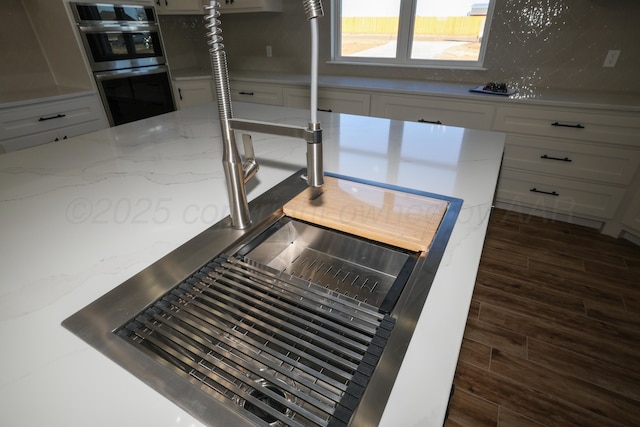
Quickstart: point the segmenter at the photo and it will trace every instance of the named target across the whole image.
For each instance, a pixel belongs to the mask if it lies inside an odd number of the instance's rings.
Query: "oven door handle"
[[[110,71],[94,73],[94,75],[97,80],[104,81],[113,79],[133,77],[140,75],[144,75],[166,73],[168,72],[168,67],[164,66],[152,66],[150,67],[144,67]]]
[[[115,24],[111,25],[109,24],[86,22],[83,21],[77,24],[81,32],[86,33],[128,33],[151,32],[159,32],[159,25],[154,23],[142,23],[138,24],[136,23],[127,25],[123,24]]]

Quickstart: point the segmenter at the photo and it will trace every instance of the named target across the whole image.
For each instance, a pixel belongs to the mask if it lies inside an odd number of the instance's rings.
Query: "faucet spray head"
[[[323,6],[321,0],[303,0],[305,12],[308,20],[324,16]]]

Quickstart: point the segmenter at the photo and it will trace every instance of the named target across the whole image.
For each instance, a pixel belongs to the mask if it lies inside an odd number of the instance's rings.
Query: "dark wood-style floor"
[[[455,389],[446,426],[552,427],[559,426],[640,426],[640,247],[621,239],[609,238],[592,229],[497,209],[492,214],[454,381]]]

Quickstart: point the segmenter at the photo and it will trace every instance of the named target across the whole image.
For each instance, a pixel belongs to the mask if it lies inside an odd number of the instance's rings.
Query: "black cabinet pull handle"
[[[562,158],[549,156],[545,154],[539,157],[542,159],[549,160],[553,160],[567,162],[572,162],[572,159],[571,159],[567,157]]]
[[[162,5],[160,4],[160,0],[156,0],[157,7],[158,6]]]
[[[555,191],[551,191],[551,192],[539,190],[538,189],[534,187],[535,188],[530,189],[530,192],[538,193],[555,196],[560,196],[558,195],[560,194]]]
[[[427,120],[423,119],[419,119],[418,122],[420,123],[424,123],[433,124],[442,125],[442,122],[440,120],[432,121]]]
[[[332,109],[327,109],[317,108],[318,111],[327,112],[331,112],[329,113],[333,112]]]
[[[550,125],[557,127],[566,127],[580,129],[585,129],[585,126],[581,124],[575,124],[575,125],[559,123],[560,122],[555,122]]]
[[[183,98],[181,91],[181,88],[178,88],[179,98],[182,102]]]
[[[254,92],[250,91],[240,91],[239,94],[242,95],[246,95],[253,96],[254,94]]]
[[[66,117],[66,114],[58,114],[54,116],[44,117],[40,117],[38,121],[40,122],[54,119]]]

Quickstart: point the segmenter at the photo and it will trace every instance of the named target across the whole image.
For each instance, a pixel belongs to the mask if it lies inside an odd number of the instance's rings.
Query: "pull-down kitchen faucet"
[[[322,130],[317,117],[317,81],[318,31],[316,18],[324,16],[321,0],[303,0],[306,15],[311,24],[312,53],[311,76],[311,118],[307,128],[302,127],[233,118],[227,62],[221,35],[219,2],[211,0],[209,6],[204,7],[211,12],[205,18],[209,21],[207,25],[213,74],[216,90],[223,143],[223,164],[230,204],[230,215],[233,228],[242,229],[249,227],[251,221],[246,194],[245,184],[257,173],[259,167],[256,161],[250,135],[243,134],[245,157],[244,162],[238,151],[234,131],[250,131],[288,137],[303,138],[307,143],[307,180],[309,186],[320,187],[323,183],[322,142]]]

